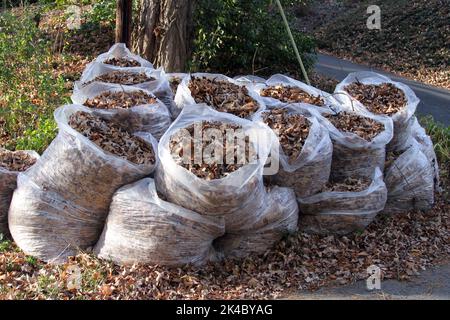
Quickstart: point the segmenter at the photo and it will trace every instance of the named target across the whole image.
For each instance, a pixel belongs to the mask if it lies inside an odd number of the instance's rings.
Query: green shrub
[[[420,122],[424,127],[428,135],[430,135],[433,142],[435,151],[438,158],[438,162],[444,165],[450,166],[450,126],[445,126],[440,123],[435,121],[432,116],[427,116],[420,118]]]
[[[250,73],[268,75],[273,73],[299,71],[299,66],[292,48],[280,14],[277,7],[268,0],[256,0],[252,1],[238,0],[220,0],[216,1],[198,0],[195,15],[195,31],[194,50],[190,69],[196,71],[200,70],[234,74],[239,73]],[[305,54],[314,52],[314,41],[309,37],[298,32],[292,31],[300,52],[307,68],[311,67],[313,62],[310,56]],[[286,9],[293,3],[286,1],[282,1]],[[287,15],[290,10],[285,10]]]
[[[0,15],[0,135],[2,145],[10,149],[33,149],[42,152],[55,136],[56,132],[55,124],[53,120],[53,112],[56,107],[68,101],[66,95],[67,91],[64,86],[64,79],[55,75],[51,64],[52,54],[50,50],[51,44],[42,35],[38,29],[31,13],[24,11],[19,14],[14,14],[6,11]]]
[[[104,23],[112,25],[115,25],[116,9],[116,1],[112,0],[103,0],[99,1],[95,1],[93,4],[92,10],[87,13],[86,16],[87,21],[98,24]]]

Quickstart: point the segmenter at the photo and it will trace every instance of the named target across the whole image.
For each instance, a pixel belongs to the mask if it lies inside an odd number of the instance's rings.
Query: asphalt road
[[[306,292],[302,291],[284,298],[290,300],[383,300],[450,300],[450,264],[443,264],[424,271],[418,276],[414,277],[409,281],[386,280],[381,282],[381,290],[369,291],[368,292],[365,281],[360,281],[353,284],[339,287],[323,288],[315,292]]]
[[[440,122],[446,126],[450,126],[450,91],[400,77],[393,74],[376,69],[371,67],[358,64],[331,56],[319,53],[315,69],[319,73],[336,78],[341,81],[351,72],[364,71],[373,71],[390,77],[392,80],[404,83],[412,88],[421,101],[416,112],[421,115],[432,115],[436,121]]]

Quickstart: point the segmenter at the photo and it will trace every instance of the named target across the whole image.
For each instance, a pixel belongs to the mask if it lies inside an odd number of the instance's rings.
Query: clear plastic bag
[[[245,85],[241,82],[240,82],[221,74],[199,73],[194,73],[183,79],[178,88],[177,93],[175,96],[175,102],[177,106],[178,110],[177,114],[179,114],[183,108],[187,105],[196,105],[196,101],[192,96],[189,87],[189,83],[192,77],[204,77],[208,79],[215,79],[221,81],[227,81],[236,85],[241,86]],[[258,111],[261,111],[265,109],[264,101],[256,93],[251,90],[248,90],[248,95],[255,100],[259,107]],[[252,115],[248,118],[251,119]]]
[[[387,190],[383,179],[383,175],[379,168],[376,168],[372,177],[372,181],[369,187],[365,190],[358,192],[325,192],[316,194],[306,198],[298,199],[300,210],[300,229],[308,232],[320,234],[347,234],[358,230],[362,230],[370,224],[378,213],[382,211],[385,205],[387,197]]]
[[[397,158],[385,171],[385,181],[388,192],[388,199],[384,211],[389,214],[405,212],[412,210],[427,210],[433,207],[434,203],[434,170],[426,156],[421,150],[420,144],[412,137],[409,141],[410,147]]]
[[[374,115],[365,111],[358,112],[358,114],[376,121],[384,125],[384,130],[370,141],[365,140],[356,134],[351,132],[343,132],[339,130],[329,121],[324,116],[328,114],[334,114],[334,111],[321,110],[320,113],[315,110],[309,110],[329,132],[333,145],[333,156],[331,168],[331,176],[333,180],[340,180],[349,177],[365,177],[372,178],[374,170],[378,166],[382,171],[385,163],[386,150],[386,146],[392,138],[393,134],[393,127],[392,120],[388,117]],[[353,111],[346,111],[351,113]]]
[[[412,135],[415,140],[419,143],[421,150],[425,155],[429,161],[434,170],[435,191],[441,191],[440,184],[440,177],[439,166],[434,148],[434,146],[430,136],[427,135],[425,130],[419,123],[416,117],[413,117],[412,131]]]
[[[140,63],[140,67],[149,68],[154,69],[153,64],[137,55],[131,53],[124,43],[117,43],[112,46],[108,52],[99,55],[92,63],[100,63],[104,64],[108,59],[114,58],[118,58],[131,59],[136,61]],[[128,67],[124,67],[109,65],[119,70],[122,69],[128,69]],[[91,66],[89,65],[85,68],[87,69]]]
[[[225,215],[238,211],[242,208],[248,208],[248,214],[252,215],[256,214],[249,208],[260,206],[259,200],[264,189],[262,172],[272,145],[273,136],[268,128],[256,123],[225,113],[218,112],[203,104],[199,105],[185,106],[180,115],[161,139],[159,147],[159,154],[160,164],[157,168],[155,176],[157,189],[166,197],[168,201],[205,215]],[[192,124],[205,120],[236,124],[241,126],[245,134],[250,136],[256,151],[258,159],[247,164],[223,178],[208,181],[198,177],[174,161],[169,146],[172,135]],[[241,211],[243,217],[247,214]]]
[[[15,171],[11,171],[4,168],[0,167],[0,234],[6,235],[9,234],[8,223],[8,213],[13,193],[16,188],[17,184],[17,177],[19,172]],[[34,158],[39,160],[39,154],[34,151],[24,151]]]
[[[403,149],[408,140],[411,135],[412,118],[420,101],[412,90],[406,85],[402,83],[393,81],[387,77],[373,72],[356,72],[348,75],[342,82],[337,85],[334,93],[337,100],[341,103],[343,107],[349,110],[367,110],[360,102],[353,98],[345,91],[345,87],[350,84],[358,81],[364,84],[371,84],[376,85],[389,82],[404,92],[407,100],[407,104],[402,110],[391,116],[394,127],[394,134],[392,139],[386,149],[396,151]]]
[[[84,249],[95,244],[99,238],[113,194],[119,188],[151,174],[157,164],[138,165],[104,151],[91,141],[70,127],[68,123],[69,116],[78,111],[93,113],[90,109],[75,105],[68,105],[55,110],[55,117],[59,130],[58,135],[34,166],[25,173],[19,175],[18,188],[14,195],[9,213],[10,231],[15,241],[24,252],[46,261],[61,262],[68,256],[74,254],[79,248]],[[145,141],[152,144],[155,154],[157,150],[157,141],[148,133],[137,134]]]
[[[276,187],[268,191],[267,196],[258,218],[251,223],[241,223],[240,227],[230,228],[228,222],[229,216],[225,216],[226,234],[215,241],[214,246],[222,257],[233,258],[241,258],[246,257],[251,254],[261,254],[272,247],[285,235],[297,231],[298,215],[299,210],[295,195],[292,189],[287,188]]]
[[[263,78],[258,76],[251,75],[247,75],[245,76],[237,76],[233,78],[233,79],[239,83],[246,85],[262,83],[265,83],[266,81],[267,80]]]
[[[179,86],[184,79],[190,76],[188,75],[190,74],[182,73],[167,73],[166,76],[169,83],[171,87],[172,93],[173,94],[172,101],[170,101],[170,110],[172,117],[172,119],[176,119],[180,112],[180,110],[177,106],[174,100],[177,91]],[[176,80],[178,82],[179,80],[179,83],[177,84],[172,82]]]
[[[328,93],[306,84],[302,82],[281,74],[275,74],[263,83],[257,83],[252,85],[251,87],[259,96],[261,91],[261,90],[270,86],[274,86],[281,85],[285,87],[294,87],[299,88],[309,94],[314,96],[318,96],[322,98],[324,102],[324,106],[323,107],[302,103],[306,108],[310,107],[314,109],[327,109],[330,107],[334,108],[340,105],[339,104],[338,101],[334,98],[332,94]],[[276,99],[271,97],[261,97],[268,108],[269,107],[279,107],[284,106],[290,104]]]
[[[203,216],[195,212],[183,208],[165,201],[158,196],[153,179],[147,178],[119,189],[114,196],[111,205],[105,228],[101,237],[94,249],[95,253],[101,258],[114,261],[119,264],[132,264],[136,263],[175,266],[186,264],[203,264],[211,259],[215,260],[215,252],[212,245],[214,239],[224,234],[224,218]]]
[[[95,114],[105,119],[111,120],[122,124],[134,132],[150,132],[158,141],[171,124],[171,115],[167,107],[159,99],[153,104],[138,105],[128,109],[121,108],[117,109],[95,109],[91,108]],[[140,91],[153,96],[152,92],[142,89],[138,89],[132,86],[128,86],[95,82],[82,87],[76,87],[71,98],[73,103],[83,105],[89,99],[94,98],[104,92],[131,92]]]
[[[333,148],[328,131],[319,123],[317,119],[309,113],[307,106],[300,104],[295,104],[291,105],[285,105],[283,108],[287,109],[289,114],[300,114],[304,116],[309,120],[311,124],[309,134],[297,159],[291,163],[279,143],[278,136],[273,138],[275,145],[274,150],[279,150],[279,152],[271,155],[273,160],[278,159],[280,168],[277,174],[270,176],[266,176],[267,180],[276,185],[280,186],[293,188],[298,197],[305,197],[318,192],[328,181],[330,176]],[[264,124],[263,119],[264,110],[255,115],[254,121]]]
[[[123,68],[117,69],[117,67],[112,66],[100,63],[92,62],[84,71],[79,81],[75,83],[75,90],[80,89],[89,82],[102,75],[116,71],[120,71],[136,73],[144,73],[149,77],[153,78],[154,80],[149,81],[133,85],[133,87],[144,89],[151,92],[167,106],[171,112],[174,107],[174,97],[165,73],[162,69],[155,69],[140,67]]]

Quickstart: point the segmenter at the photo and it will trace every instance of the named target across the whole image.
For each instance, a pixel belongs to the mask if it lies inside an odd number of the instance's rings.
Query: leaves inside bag
[[[178,87],[182,80],[181,78],[177,77],[172,77],[169,79],[169,83],[172,91],[174,95],[178,92],[177,91]]]
[[[307,103],[313,105],[320,106],[324,106],[325,102],[320,96],[315,96],[308,93],[300,88],[296,87],[288,86],[277,85],[275,86],[270,86],[261,90],[260,95],[264,97],[268,97],[273,98],[286,103]]]
[[[391,83],[384,83],[377,85],[369,84],[365,84],[358,82],[349,84],[344,88],[351,96],[360,102],[371,112],[377,114],[388,115],[390,116],[398,112],[406,107],[407,101],[406,97],[403,91]]]
[[[369,187],[371,183],[370,179],[365,177],[357,178],[352,177],[348,177],[344,179],[339,181],[332,181],[328,182],[322,190],[322,192],[359,192],[365,190]]]
[[[36,163],[37,159],[29,154],[23,151],[11,151],[4,149],[0,148],[0,167],[10,171],[21,172],[25,171],[29,168]]]
[[[258,102],[250,96],[248,90],[245,86],[240,86],[225,80],[209,79],[205,77],[201,78],[197,77],[192,77],[188,86],[196,103],[205,103],[216,110],[222,112],[230,113],[242,118],[247,118],[254,114],[259,108]]]
[[[71,115],[69,119],[69,125],[74,129],[79,132],[105,151],[139,165],[143,165],[154,164],[156,160],[155,153],[151,144],[136,136],[131,135],[128,131],[116,123],[110,122],[85,112],[80,111]]]
[[[144,72],[117,71],[113,71],[99,76],[90,81],[84,84],[89,84],[96,81],[101,82],[112,83],[126,85],[134,85],[151,81],[155,81],[155,78],[149,76]]]
[[[116,92],[106,91],[95,97],[85,101],[84,105],[90,108],[105,109],[115,109],[124,108],[126,109],[141,105],[149,104],[153,104],[157,102],[156,98],[154,96],[144,92],[145,91],[126,91]]]
[[[129,58],[125,58],[121,57],[121,58],[112,57],[104,61],[105,64],[114,65],[114,66],[123,67],[140,67],[141,65],[139,62],[133,59]]]
[[[356,134],[360,137],[370,142],[374,138],[384,130],[384,124],[381,123],[369,118],[355,114],[346,112],[346,111],[334,114],[328,114],[324,116],[339,130],[343,132],[350,132]]]
[[[263,121],[277,134],[281,146],[284,152],[289,158],[289,162],[291,163],[297,159],[309,134],[311,123],[306,117],[298,114],[289,114],[287,109],[281,108],[275,108],[268,111],[263,112]]]
[[[250,141],[248,136],[244,134],[240,125],[219,122],[202,121],[193,124],[175,133],[171,138],[170,145],[170,149],[172,156],[177,164],[190,171],[198,177],[207,180],[221,179],[244,166],[256,157],[254,146]]]

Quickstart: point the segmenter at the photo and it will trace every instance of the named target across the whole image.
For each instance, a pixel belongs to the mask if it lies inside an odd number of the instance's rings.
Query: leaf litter
[[[139,90],[130,92],[129,91],[113,92],[110,91],[104,92],[93,98],[86,100],[84,105],[90,108],[105,109],[118,109],[122,108],[127,109],[140,105],[153,104],[157,102],[156,98],[152,95]]]
[[[141,65],[139,62],[133,59],[127,58],[122,58],[124,57],[118,58],[117,57],[113,57],[104,61],[105,64],[107,64],[120,67],[140,67]]]
[[[238,130],[243,129],[240,125],[215,121],[202,121],[193,124],[175,133],[171,138],[170,145],[170,149],[172,156],[177,164],[188,170],[200,178],[207,180],[221,179],[236,171],[251,161],[251,155],[255,153],[253,146],[250,142],[248,136],[245,136],[244,150],[242,150],[242,146],[234,140],[227,139],[228,134],[232,134]],[[222,134],[221,139],[214,137],[207,137],[206,132],[211,129],[216,130]],[[206,156],[211,156],[211,161],[203,158],[201,163],[196,163],[195,154],[197,153]],[[200,147],[195,140],[194,130],[198,130],[203,138],[200,142]],[[215,146],[212,152],[208,152],[205,148],[211,148],[211,146]],[[185,150],[190,150],[190,155],[184,155]],[[220,150],[222,154],[215,154],[215,150]],[[190,135],[186,138],[186,133]]]
[[[92,80],[85,83],[85,85],[89,84],[96,81],[101,82],[112,83],[126,85],[134,85],[143,83],[156,80],[154,78],[149,76],[144,72],[117,71],[106,73],[96,77]]]
[[[3,168],[7,170],[17,172],[21,172],[25,171],[29,168],[36,163],[37,159],[31,155],[23,151],[11,151],[6,149],[0,148],[0,168]]]
[[[381,123],[369,118],[359,115],[343,111],[335,114],[328,114],[324,116],[340,131],[343,132],[348,132],[353,133],[366,140],[367,141],[371,141],[379,134],[384,130],[384,125]]]
[[[288,156],[290,164],[297,159],[301,152],[305,142],[308,137],[311,124],[307,118],[298,114],[288,114],[288,110],[283,108],[275,108],[268,111],[263,112],[263,121],[275,132],[279,139],[280,144],[284,152]]]
[[[371,180],[365,177],[355,178],[357,177],[348,177],[344,179],[336,181],[329,181],[325,186],[321,192],[359,192],[367,189],[371,185]]]
[[[270,97],[286,103],[307,103],[312,105],[321,106],[325,105],[324,99],[319,96],[315,96],[308,93],[300,88],[296,87],[288,86],[277,85],[275,86],[270,86],[261,90],[260,94],[264,97]]]
[[[152,146],[139,137],[133,135],[125,129],[115,122],[111,122],[85,112],[80,111],[71,115],[69,119],[69,125],[74,129],[90,140],[106,152],[110,153],[138,165],[147,164],[154,164],[156,160],[155,153]]]
[[[244,86],[237,85],[228,81],[213,79],[209,79],[205,77],[192,77],[188,86],[196,103],[204,103],[218,111],[233,114],[241,118],[247,118],[254,114],[259,108],[257,101],[250,96],[248,89]]]
[[[407,101],[404,92],[391,83],[383,83],[379,85],[365,84],[358,82],[354,82],[344,88],[351,96],[360,102],[371,112],[377,114],[390,116],[395,114],[406,107]]]

